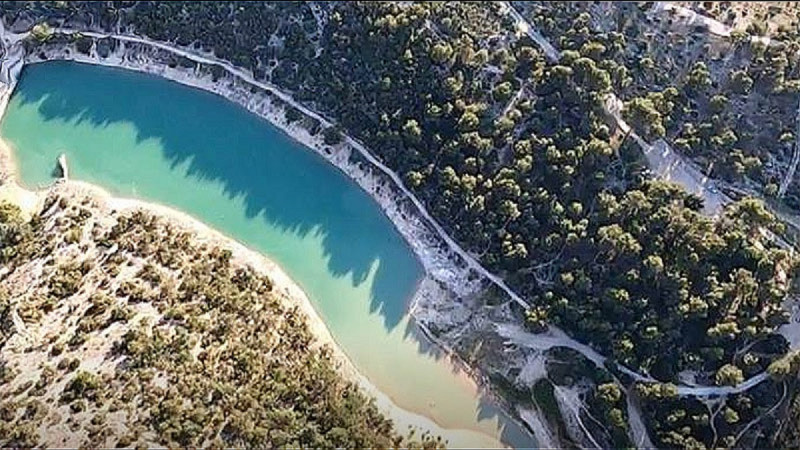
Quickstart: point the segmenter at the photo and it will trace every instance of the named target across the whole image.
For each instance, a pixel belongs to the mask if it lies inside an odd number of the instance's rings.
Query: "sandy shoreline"
[[[264,90],[234,76],[227,76],[215,80],[202,63],[190,68],[169,65],[164,60],[164,50],[150,48],[146,45],[116,40],[119,46],[105,57],[99,56],[95,45],[88,55],[78,52],[69,44],[46,47],[40,52],[26,55],[26,64],[54,60],[65,60],[125,69],[157,75],[172,81],[222,96],[266,120],[293,139],[322,157],[356,183],[377,202],[384,213],[400,233],[425,269],[426,274],[409,303],[409,311],[421,336],[428,344],[439,347],[461,382],[473,389],[476,396],[482,394],[498,407],[507,411],[507,417],[528,433],[526,425],[492,392],[487,378],[476,368],[466,363],[448,343],[436,337],[424,324],[440,321],[444,315],[438,308],[447,311],[450,300],[468,298],[485,288],[484,280],[463,263],[415,211],[412,206],[381,172],[360,158],[360,154],[346,142],[333,146],[325,144],[321,133],[313,135],[298,122],[288,122],[284,112],[293,106],[285,104],[275,92]],[[484,432],[475,429],[469,433],[480,434],[484,440],[491,439],[493,448],[503,445]],[[400,410],[389,399],[385,402]],[[417,308],[419,303],[425,303],[427,307]],[[374,392],[380,392],[368,382]]]
[[[3,173],[4,182],[0,186],[0,199],[18,204],[27,215],[39,208],[47,195],[52,189],[67,194],[87,194],[110,209],[119,212],[141,209],[157,215],[192,233],[199,241],[231,250],[234,260],[251,267],[258,273],[268,276],[273,282],[274,288],[282,297],[298,307],[307,316],[307,325],[317,341],[316,345],[329,347],[338,370],[347,379],[358,384],[365,393],[374,398],[379,409],[392,419],[398,432],[403,433],[412,427],[446,437],[451,446],[468,446],[480,441],[489,447],[502,444],[478,431],[445,429],[426,417],[400,408],[388,397],[359,372],[335,340],[303,290],[275,263],[256,251],[251,250],[235,240],[208,226],[192,216],[170,207],[137,199],[116,197],[98,186],[75,180],[59,181],[50,187],[35,191],[22,187],[14,177],[13,151],[7,143],[0,139],[0,169]],[[460,381],[474,386],[474,382],[465,375],[454,375],[465,379]]]
[[[496,438],[476,429],[456,429],[444,428],[428,417],[403,409],[359,372],[335,340],[305,294],[277,264],[189,215],[166,206],[135,199],[115,197],[101,188],[87,183],[71,180],[58,183],[58,188],[88,190],[111,208],[122,210],[141,208],[170,219],[209,241],[232,250],[235,257],[272,278],[280,291],[295,301],[308,318],[309,327],[321,344],[332,348],[334,357],[343,375],[360,386],[366,393],[375,399],[379,408],[395,422],[396,428],[401,433],[412,427],[445,437],[451,446],[469,447],[478,444],[490,447],[503,446]],[[242,92],[226,92],[210,79],[198,79],[177,71],[181,76],[127,65],[120,61],[94,59],[86,58],[57,58],[108,66],[125,68],[159,75],[174,81],[221,95],[268,120],[292,138],[318,153],[354,180],[378,202],[384,212],[400,232],[426,269],[426,275],[418,286],[412,304],[427,293],[423,289],[425,278],[432,276],[441,282],[443,277],[451,283],[474,290],[478,285],[468,282],[469,275],[467,271],[454,277],[452,272],[443,274],[442,268],[454,267],[436,247],[423,224],[405,211],[377,178],[349,160],[350,150],[343,144],[334,149],[324,144],[320,135],[314,136],[297,123],[287,123],[281,106],[264,97],[261,104],[243,103]],[[13,151],[6,142],[0,141],[0,180],[5,179],[6,183],[0,189],[0,198],[14,202],[30,213],[35,210],[49,188],[32,191],[21,186],[16,178]],[[445,347],[447,363],[459,368],[454,374],[458,382],[474,392],[476,396],[483,390],[475,380],[473,370],[453,355],[451,350]],[[427,330],[421,330],[422,338],[428,334]],[[170,67],[160,66],[167,73]],[[421,239],[423,232],[427,238]]]
[[[71,186],[98,192],[98,197],[104,199],[111,208],[121,211],[142,209],[156,214],[192,231],[203,242],[207,242],[232,250],[233,258],[253,268],[256,272],[266,275],[273,281],[274,289],[280,292],[303,312],[307,318],[307,325],[321,346],[327,346],[333,350],[332,354],[340,373],[348,379],[358,384],[363,390],[375,399],[379,409],[394,421],[397,430],[402,433],[411,426],[447,437],[451,445],[460,447],[473,445],[480,436],[472,431],[445,429],[427,417],[404,410],[396,406],[392,399],[377,388],[367,377],[360,373],[335,340],[321,317],[314,308],[306,294],[277,264],[258,252],[249,249],[237,241],[206,225],[192,216],[167,206],[137,199],[114,197],[99,187],[86,183],[72,180],[67,182]],[[453,375],[465,379],[460,381],[474,386],[472,380],[465,375]],[[488,435],[483,441],[490,445],[497,446],[499,442],[492,443]]]

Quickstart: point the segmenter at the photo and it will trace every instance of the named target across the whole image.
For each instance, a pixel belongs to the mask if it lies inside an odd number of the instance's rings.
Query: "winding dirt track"
[[[685,160],[682,155],[672,150],[667,143],[661,140],[654,145],[648,143],[634,132],[621,116],[621,101],[613,92],[606,97],[605,109],[617,122],[620,129],[626,132],[631,129],[630,136],[639,144],[651,169],[659,176],[682,185],[686,189],[703,197],[705,201],[704,211],[710,215],[717,215],[724,205],[733,200],[713,186],[713,181],[699,173],[693,165]],[[694,396],[698,397],[723,396],[744,392],[759,384],[769,377],[765,370],[736,386],[694,386],[678,385],[679,396]],[[537,42],[547,57],[553,61],[559,61],[560,55],[552,44],[538,32],[534,26],[528,21],[508,2],[503,2],[509,13],[517,22],[517,29],[526,32],[530,38]],[[619,369],[638,381],[658,381],[618,364]],[[597,363],[587,352],[571,345],[564,345],[579,351]]]

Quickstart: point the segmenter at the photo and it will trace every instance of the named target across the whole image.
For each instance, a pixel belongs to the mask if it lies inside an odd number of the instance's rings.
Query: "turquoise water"
[[[373,200],[328,163],[263,120],[221,97],[146,74],[67,62],[49,62],[26,67],[0,127],[2,135],[14,149],[21,182],[28,187],[40,187],[52,181],[57,155],[67,153],[71,177],[100,185],[115,194],[154,201],[182,210],[274,260],[303,288],[335,338],[360,371],[400,407],[428,417],[444,428],[465,431],[452,439],[464,444],[485,445],[501,435],[504,442],[524,443],[521,433],[475,392],[475,388],[454,373],[452,367],[419,342],[406,314],[408,303],[424,271],[409,248]]]

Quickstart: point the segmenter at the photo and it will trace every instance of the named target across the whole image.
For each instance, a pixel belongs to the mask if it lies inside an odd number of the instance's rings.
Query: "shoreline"
[[[204,223],[191,215],[168,206],[139,199],[116,196],[99,186],[78,180],[58,180],[49,186],[35,190],[22,186],[17,178],[13,147],[0,138],[0,169],[3,175],[0,184],[0,199],[15,203],[28,213],[37,208],[48,194],[55,191],[71,195],[79,193],[90,196],[113,213],[140,210],[147,211],[192,233],[198,241],[231,250],[234,260],[269,278],[282,299],[296,305],[306,318],[306,324],[316,340],[315,346],[329,348],[336,368],[342,377],[359,386],[364,393],[374,400],[377,408],[394,423],[395,429],[400,435],[414,427],[420,432],[428,431],[434,435],[440,435],[452,445],[463,446],[478,440],[493,445],[501,442],[477,430],[444,428],[428,417],[401,408],[359,371],[335,340],[321,317],[305,293],[283,270],[280,266],[267,257]],[[465,377],[464,382],[473,383],[472,378]]]
[[[415,328],[419,345],[436,348],[437,358],[446,358],[441,363],[449,365],[460,383],[473,392],[476,398],[482,397],[503,413],[493,434],[477,427],[465,428],[444,428],[431,418],[402,408],[361,374],[334,340],[332,344],[347,360],[348,366],[355,374],[355,381],[371,396],[375,398],[380,409],[400,425],[415,426],[445,436],[444,430],[450,430],[450,446],[462,440],[452,436],[472,437],[462,447],[478,441],[492,447],[511,445],[500,441],[504,422],[511,422],[533,443],[536,438],[528,427],[515,413],[515,408],[494,392],[488,379],[479,367],[470,365],[446,342],[437,338],[425,324],[427,313],[437,314],[435,310],[421,312],[416,306],[420,300],[446,297],[459,299],[473,295],[484,287],[484,280],[471,269],[457,264],[457,255],[447,250],[436,234],[418,216],[405,198],[366,161],[352,159],[355,150],[347,143],[331,146],[324,144],[321,133],[313,135],[301,124],[302,120],[290,122],[285,118],[285,111],[293,106],[282,101],[269,91],[253,92],[250,84],[230,75],[214,81],[209,73],[199,73],[204,65],[198,62],[193,69],[174,67],[143,52],[133,52],[137,60],[133,61],[118,55],[126,50],[124,42],[120,42],[120,46],[105,59],[96,54],[86,55],[70,49],[75,47],[67,43],[59,47],[63,54],[54,54],[51,48],[38,53],[25,55],[24,64],[60,60],[133,70],[154,75],[204,91],[219,95],[267,121],[289,137],[325,159],[363,189],[380,207],[386,217],[400,233],[425,270],[408,302],[407,310]],[[14,175],[7,177],[22,189]],[[12,150],[11,166],[14,167]]]
[[[321,130],[314,135],[302,125],[303,119],[290,122],[285,115],[287,110],[296,108],[281,98],[284,93],[275,87],[277,93],[258,86],[229,73],[215,80],[208,70],[209,64],[191,60],[194,67],[172,66],[163,59],[167,50],[142,43],[125,41],[112,36],[99,37],[87,34],[94,42],[88,55],[77,51],[72,43],[45,44],[38,51],[25,55],[25,65],[60,60],[136,71],[149,74],[220,96],[268,122],[290,138],[321,157],[355,183],[376,202],[386,217],[398,231],[425,271],[407,305],[407,312],[414,323],[420,343],[437,348],[457,375],[474,390],[476,396],[483,396],[526,435],[532,444],[538,440],[527,424],[518,414],[516,407],[498,395],[481,367],[468,364],[451,344],[436,336],[424,323],[436,322],[451,305],[444,303],[471,298],[484,289],[487,281],[448,247],[438,234],[419,215],[409,200],[370,161],[366,161],[348,139],[333,146],[324,143]],[[101,40],[116,41],[117,47],[105,56],[97,54],[97,42]],[[56,34],[67,37],[68,30],[59,29]],[[503,446],[498,433],[490,437]],[[488,433],[472,428],[477,433],[489,438]],[[297,110],[306,118],[315,119],[301,110]],[[417,307],[424,302],[426,307]]]

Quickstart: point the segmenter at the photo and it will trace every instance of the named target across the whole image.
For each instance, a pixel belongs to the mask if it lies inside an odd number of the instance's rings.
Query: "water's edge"
[[[299,308],[306,317],[308,326],[318,343],[331,349],[332,358],[338,370],[345,378],[359,386],[366,394],[375,399],[377,407],[394,421],[396,429],[400,432],[411,427],[442,435],[459,430],[444,429],[427,417],[397,407],[392,400],[359,371],[335,340],[320,314],[315,309],[306,293],[291,279],[281,267],[259,252],[248,248],[236,240],[212,228],[193,216],[161,204],[130,198],[114,196],[99,186],[90,183],[73,180],[59,180],[47,187],[31,190],[21,186],[18,179],[6,178],[0,185],[0,191],[11,191],[10,197],[29,200],[28,205],[33,203],[41,205],[48,195],[87,196],[97,201],[106,209],[121,212],[136,210],[143,210],[178,224],[182,228],[190,230],[200,239],[231,250],[235,259],[243,262],[271,279],[277,292]],[[13,151],[7,143],[0,139],[0,170],[7,174],[13,173]]]
[[[94,45],[89,55],[78,53],[71,44],[52,45],[35,54],[24,55],[24,63],[34,63],[50,60],[66,60],[127,69],[154,74],[173,81],[220,95],[266,120],[289,136],[323,157],[354,181],[375,200],[412,250],[425,269],[425,275],[418,285],[410,307],[412,320],[426,338],[446,353],[448,359],[457,369],[467,373],[480,388],[482,394],[494,400],[519,427],[530,434],[526,421],[520,419],[515,410],[491,392],[488,379],[477,369],[472,367],[463,360],[448,342],[437,337],[426,324],[435,323],[438,327],[446,314],[455,308],[462,312],[474,308],[471,299],[484,288],[482,280],[467,267],[460,265],[455,255],[449,252],[439,239],[415,213],[408,203],[380,173],[359,158],[357,153],[346,143],[333,146],[325,144],[320,133],[313,135],[297,122],[288,123],[284,112],[291,107],[269,92],[255,89],[247,83],[230,76],[214,80],[208,70],[198,63],[193,68],[171,67],[158,52],[140,45],[128,45],[120,41],[117,49],[103,57],[99,55]],[[377,390],[361,373],[359,383],[372,395],[377,397],[379,403],[388,404],[399,410],[386,395]],[[12,89],[1,93],[0,115],[4,110]]]

